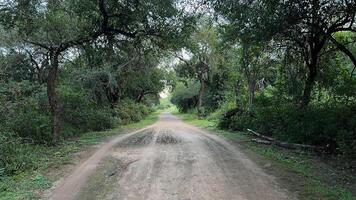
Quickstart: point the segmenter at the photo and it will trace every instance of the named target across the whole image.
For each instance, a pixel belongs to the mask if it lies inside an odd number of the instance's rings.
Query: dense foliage
[[[66,139],[78,137],[87,132],[104,130],[141,120],[152,111],[154,106],[159,103],[159,94],[166,89],[172,92],[171,101],[184,113],[195,109],[200,117],[209,117],[219,121],[219,125],[224,128],[243,131],[249,128],[284,141],[323,146],[330,152],[356,157],[356,16],[356,1],[322,0],[249,0],[230,0],[194,1],[201,9],[192,11],[194,5],[186,6],[186,1],[165,0],[123,1],[105,0],[5,0],[0,3],[0,177],[16,174],[27,169],[36,169],[39,165],[29,152],[37,148],[50,148]]]
[[[39,166],[30,149],[47,148],[69,138],[76,138],[87,132],[106,130],[120,125],[139,121],[153,111],[153,107],[159,103],[159,94],[171,82],[166,79],[171,72],[161,65],[165,50],[178,48],[179,44],[175,41],[186,36],[193,27],[195,17],[184,11],[175,1],[169,0],[159,1],[153,0],[141,2],[133,1],[94,0],[87,1],[77,0],[44,1],[34,0],[0,1],[0,153],[0,178],[4,175],[13,175],[27,169],[34,169]]]
[[[208,115],[209,119],[218,120],[221,128],[243,131],[250,129],[286,142],[309,144],[324,147],[330,152],[352,157],[356,157],[356,126],[355,99],[356,75],[356,44],[355,25],[356,3],[352,1],[227,1],[215,0],[208,3],[215,12],[215,22],[208,17],[203,19],[202,25],[197,28],[196,32],[184,49],[176,54],[177,63],[174,68],[178,77],[179,84],[173,90],[172,102],[183,112],[196,109],[200,116]],[[202,77],[206,77],[203,82],[199,79],[199,75],[191,76],[192,72],[199,72],[200,64],[196,60],[195,55],[212,59]],[[196,88],[204,86],[206,93],[202,99],[201,105],[198,104],[200,93]],[[214,37],[200,37],[209,33],[214,34]],[[190,46],[199,46],[198,51]]]

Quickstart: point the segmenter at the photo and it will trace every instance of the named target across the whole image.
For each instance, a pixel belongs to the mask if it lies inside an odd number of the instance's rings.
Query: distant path
[[[236,147],[217,136],[206,133],[193,126],[187,124],[168,113],[164,113],[159,116],[159,121],[153,125],[142,130],[120,136],[110,142],[103,145],[86,161],[77,167],[72,174],[59,183],[57,187],[51,192],[49,199],[60,200],[82,199],[88,200],[92,199],[145,200],[242,200],[246,199],[257,200],[269,200],[292,199],[285,190],[281,189],[273,177],[266,174],[244,154]]]

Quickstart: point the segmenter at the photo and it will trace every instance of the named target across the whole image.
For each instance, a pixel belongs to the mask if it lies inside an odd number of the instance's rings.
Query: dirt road
[[[101,146],[89,159],[78,166],[71,175],[65,178],[50,192],[47,199],[60,200],[82,199],[88,200],[92,199],[125,200],[244,200],[267,200],[294,199],[289,192],[281,188],[274,178],[266,174],[252,161],[235,146],[230,144],[220,137],[206,133],[193,126],[186,124],[170,114],[163,113],[156,124],[145,129],[121,136]]]

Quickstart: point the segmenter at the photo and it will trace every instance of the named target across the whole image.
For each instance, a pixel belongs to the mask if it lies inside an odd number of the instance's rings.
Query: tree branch
[[[183,62],[187,65],[190,66],[191,64],[192,63],[188,63],[190,62],[181,57],[177,55],[175,55],[179,60]]]
[[[34,58],[31,52],[25,49],[25,50],[29,57],[31,62],[34,64],[36,69],[39,70],[40,68],[39,64],[37,62]]]
[[[340,27],[342,28],[338,28],[334,29],[333,33],[342,31],[346,31],[355,32],[356,34],[356,29],[354,29],[351,27]]]
[[[335,44],[338,49],[348,56],[354,65],[354,67],[352,71],[351,72],[350,76],[352,77],[356,67],[356,59],[354,55],[343,45],[336,40],[336,39],[331,36],[330,35],[330,40]]]
[[[132,33],[121,29],[110,27],[109,24],[110,14],[109,16],[106,4],[106,0],[98,0],[98,4],[99,8],[102,18],[100,29],[86,36],[68,41],[60,45],[59,49],[57,50],[61,52],[73,46],[77,45],[81,45],[85,43],[87,43],[98,38],[99,37],[104,34],[119,34],[132,38],[136,37],[137,33],[135,32]]]
[[[32,41],[25,39],[24,42],[37,46],[38,46],[47,50],[50,50],[50,46],[48,46],[42,43]]]

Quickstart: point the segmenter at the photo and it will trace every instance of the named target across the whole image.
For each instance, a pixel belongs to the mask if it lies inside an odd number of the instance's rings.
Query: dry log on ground
[[[252,139],[252,141],[261,144],[269,145],[273,144],[280,147],[291,149],[300,149],[316,151],[321,152],[325,151],[325,148],[323,147],[316,146],[310,145],[300,144],[284,142],[276,140],[271,137],[265,136],[250,129],[247,129],[247,131],[251,133],[253,135],[263,139],[264,140],[258,139]]]
[[[265,136],[254,131],[250,129],[247,129],[247,131],[248,131],[254,135],[258,137],[262,138],[269,141],[274,141],[274,139],[270,137],[266,136]]]
[[[267,145],[271,145],[273,143],[270,141],[258,139],[252,139],[251,141],[261,144]]]

